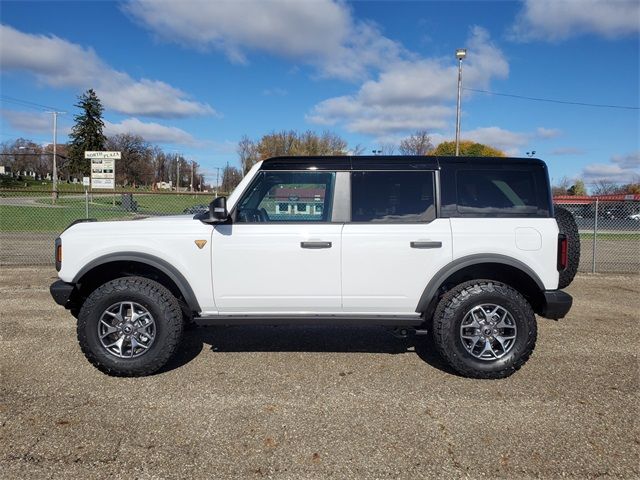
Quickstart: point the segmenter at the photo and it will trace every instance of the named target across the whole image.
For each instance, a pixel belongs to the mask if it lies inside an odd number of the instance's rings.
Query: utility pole
[[[219,185],[219,179],[220,167],[216,167],[216,182],[215,197],[219,196],[218,195]]]
[[[458,76],[457,106],[456,115],[456,127],[455,150],[455,156],[459,156],[460,129],[461,102],[462,78],[462,61],[466,56],[466,49],[456,49],[456,57],[459,61]]]
[[[53,150],[52,173],[52,203],[56,204],[55,203],[58,197],[58,193],[57,160],[57,118],[58,114],[63,114],[67,112],[50,111],[53,117]]]
[[[177,171],[176,188],[176,192],[179,192],[180,184],[180,157],[178,157],[177,162]]]
[[[192,159],[191,164],[191,176],[190,189],[193,194],[194,188],[193,189],[194,176],[194,162]]]

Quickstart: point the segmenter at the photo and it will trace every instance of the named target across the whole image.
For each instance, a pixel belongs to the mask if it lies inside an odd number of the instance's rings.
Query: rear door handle
[[[440,241],[411,241],[410,243],[410,247],[413,248],[422,249],[426,249],[441,248],[442,246],[442,242]]]
[[[301,248],[312,249],[322,249],[331,248],[332,246],[332,242],[324,241],[304,241],[300,243]]]

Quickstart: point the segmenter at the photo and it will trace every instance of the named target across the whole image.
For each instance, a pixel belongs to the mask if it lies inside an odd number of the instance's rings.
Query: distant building
[[[266,208],[269,214],[280,215],[302,215],[321,216],[323,213],[325,194],[325,189],[305,188],[277,188],[266,198],[272,201],[270,208]]]
[[[156,184],[156,188],[162,190],[171,190],[172,188],[172,182],[157,182]]]

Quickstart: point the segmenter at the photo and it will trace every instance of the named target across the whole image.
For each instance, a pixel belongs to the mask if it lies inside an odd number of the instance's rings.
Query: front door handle
[[[301,248],[312,249],[322,249],[331,248],[332,246],[332,242],[322,241],[304,241],[300,243]]]
[[[442,242],[440,241],[414,241],[410,242],[410,248],[422,249],[426,249],[441,248],[442,246]]]

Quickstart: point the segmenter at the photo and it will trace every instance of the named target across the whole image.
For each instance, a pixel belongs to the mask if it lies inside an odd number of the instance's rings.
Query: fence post
[[[85,214],[86,214],[85,218],[88,219],[89,217],[89,200],[88,189],[85,188]]]
[[[598,218],[598,210],[599,202],[597,197],[596,200],[595,208],[594,225],[593,234],[592,257],[592,273],[596,273],[596,256],[597,240]]]

